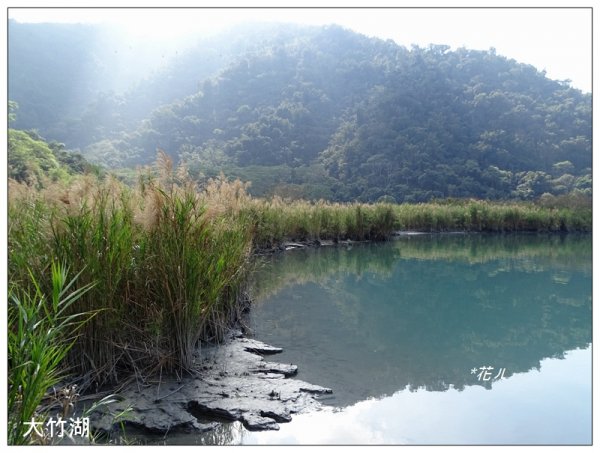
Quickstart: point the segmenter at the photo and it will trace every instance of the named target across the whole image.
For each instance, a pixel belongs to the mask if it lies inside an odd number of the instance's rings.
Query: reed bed
[[[393,205],[384,203],[371,205],[358,203],[341,204],[322,201],[315,202],[301,201],[289,202],[278,197],[268,200],[262,199],[252,200],[245,210],[255,223],[255,233],[254,240],[256,248],[269,248],[277,245],[286,240],[308,241],[323,240],[343,240],[347,239],[358,240],[383,240],[387,238],[393,233],[395,221]]]
[[[238,206],[246,195],[243,186],[220,179],[212,181],[200,192],[181,170],[174,171],[166,156],[161,156],[156,171],[143,174],[137,188],[129,188],[111,178],[100,180],[86,175],[69,186],[54,185],[38,191],[13,183],[9,190],[9,279],[14,286],[32,292],[27,275],[45,276],[52,259],[78,271],[77,287],[94,286],[80,298],[74,311],[98,313],[81,328],[81,334],[65,358],[64,366],[94,383],[117,382],[130,373],[143,375],[158,371],[192,369],[200,340],[219,340],[229,325],[238,317],[252,248],[253,225],[247,214]],[[51,291],[51,280],[42,278],[39,283],[42,293]]]
[[[453,231],[488,232],[510,232],[525,231],[548,232],[591,232],[592,215],[590,207],[552,207],[520,202],[492,202],[480,200],[456,200],[449,202],[438,202],[396,205],[385,203],[372,204],[295,201],[291,202],[276,197],[269,200],[252,200],[246,208],[256,225],[254,241],[257,248],[270,248],[286,240],[308,241],[323,240],[386,240],[396,231],[444,232]]]
[[[394,210],[395,220],[395,228],[399,230],[412,230],[433,232],[444,231],[470,231],[503,232],[531,231],[542,232],[591,232],[592,216],[591,208],[587,207],[568,208],[564,207],[553,207],[521,202],[493,202],[482,200],[455,200],[451,202],[397,205]]]

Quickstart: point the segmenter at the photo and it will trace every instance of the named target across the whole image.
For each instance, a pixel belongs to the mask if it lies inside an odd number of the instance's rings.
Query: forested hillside
[[[8,133],[8,177],[16,181],[26,183],[32,186],[39,188],[49,181],[58,181],[67,182],[73,175],[91,172],[100,175],[101,169],[96,165],[92,165],[80,154],[65,149],[65,145],[56,141],[48,142],[41,137],[34,131],[27,131],[9,128]],[[14,121],[16,117],[17,104],[11,101],[10,106],[9,121]]]
[[[433,198],[464,197],[499,199],[534,199],[547,192],[556,195],[577,191],[591,195],[591,96],[569,87],[568,82],[551,80],[533,67],[496,55],[495,51],[451,50],[444,45],[407,49],[389,41],[369,38],[336,26],[322,27],[276,26],[248,27],[206,40],[177,56],[164,68],[119,91],[102,90],[102,82],[90,87],[78,67],[94,56],[92,65],[113,65],[100,52],[89,54],[92,29],[75,28],[78,46],[72,46],[59,27],[48,35],[40,32],[42,26],[9,23],[9,98],[21,104],[17,127],[38,129],[48,140],[59,140],[71,148],[79,148],[89,160],[116,169],[148,164],[155,159],[157,149],[163,149],[177,161],[186,162],[193,175],[203,178],[220,173],[252,181],[251,191],[257,195],[276,194],[293,197],[370,201],[425,201]],[[51,41],[55,55],[43,53]],[[66,73],[75,77],[73,84],[61,77]],[[70,52],[59,57],[62,47],[70,47]],[[59,60],[65,69],[55,69]]]

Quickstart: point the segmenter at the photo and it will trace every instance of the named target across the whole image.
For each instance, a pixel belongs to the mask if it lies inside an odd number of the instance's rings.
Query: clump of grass
[[[372,205],[358,203],[348,204],[333,203],[324,201],[310,202],[301,200],[289,201],[276,197],[269,200],[260,199],[256,200],[250,200],[246,208],[255,225],[254,245],[259,248],[269,248],[277,245],[286,240],[312,241],[319,240],[383,240],[389,238],[394,229],[395,219],[392,205],[383,203]]]
[[[31,286],[30,275],[30,270],[41,272],[50,265],[50,254],[47,245],[47,240],[49,232],[49,220],[51,213],[49,206],[39,198],[38,193],[28,188],[24,185],[9,181],[8,226],[8,251],[9,255],[8,268],[10,280],[14,287],[26,287]]]
[[[143,254],[141,258],[146,265],[145,283],[148,290],[148,297],[153,300],[162,322],[161,329],[165,334],[166,348],[170,353],[170,365],[191,366],[196,348],[200,340],[220,339],[235,311],[235,303],[243,280],[245,264],[249,256],[251,237],[247,222],[235,213],[235,207],[231,206],[227,216],[214,211],[209,215],[211,207],[222,209],[223,205],[210,205],[193,191],[172,189],[168,192],[153,186],[157,213],[154,224],[145,233],[141,247]],[[221,196],[226,187],[223,183],[212,182],[222,188],[216,192]]]
[[[321,201],[314,203],[298,200],[286,200],[276,197],[269,200],[247,200],[246,209],[253,219],[255,227],[254,244],[259,248],[271,248],[287,240],[311,241],[329,239],[336,240],[385,240],[398,230],[411,230],[431,232],[456,231],[497,232],[531,231],[546,232],[571,231],[591,231],[591,209],[582,205],[572,208],[558,207],[519,202],[491,202],[479,200],[451,200],[440,202],[394,205],[386,203],[367,204],[359,203],[344,204]]]
[[[130,196],[127,190],[116,190],[112,181],[98,187],[90,199],[83,200],[78,208],[74,206],[64,213],[60,213],[53,218],[51,224],[52,229],[51,242],[52,253],[63,262],[68,262],[75,268],[83,269],[79,279],[82,285],[93,281],[98,283],[94,288],[82,297],[81,305],[84,310],[103,310],[93,320],[86,325],[82,336],[75,346],[69,358],[69,365],[85,372],[93,369],[95,373],[108,375],[116,380],[117,363],[122,353],[120,349],[119,332],[123,327],[119,321],[127,316],[127,301],[131,298],[132,262],[134,258],[134,237],[133,212],[127,201]]]
[[[35,433],[26,434],[30,427],[27,423],[44,421],[45,414],[39,412],[39,408],[48,390],[59,382],[63,375],[62,362],[75,341],[77,332],[89,317],[81,309],[72,310],[76,302],[91,289],[91,284],[74,289],[76,278],[67,283],[68,272],[66,266],[53,263],[51,267],[52,290],[48,295],[43,292],[35,277],[31,276],[31,281],[34,291],[21,290],[13,286],[9,289],[8,308],[8,444],[15,445],[36,442]]]
[[[186,176],[185,168],[174,169],[166,155],[160,155],[157,167],[142,176],[137,188],[129,188],[111,178],[100,179],[81,178],[70,186],[56,186],[37,191],[17,186],[9,217],[10,281],[28,291],[32,289],[23,284],[24,266],[29,265],[34,275],[43,275],[47,261],[53,257],[73,268],[82,269],[77,285],[84,286],[96,281],[94,288],[81,295],[77,310],[99,313],[81,329],[81,335],[64,361],[65,365],[90,378],[99,385],[108,381],[118,382],[125,374],[189,368],[193,365],[194,354],[201,340],[218,340],[240,311],[239,301],[244,288],[247,265],[252,247],[253,225],[249,216],[241,207],[248,197],[243,184],[219,178],[211,180],[202,191]],[[40,287],[48,287],[49,281],[41,281]],[[28,242],[24,231],[32,236]]]

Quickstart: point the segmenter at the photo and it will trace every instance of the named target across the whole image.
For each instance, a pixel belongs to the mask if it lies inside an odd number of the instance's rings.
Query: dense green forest
[[[452,50],[442,45],[406,48],[389,41],[366,37],[338,27],[250,26],[199,42],[153,72],[110,76],[126,46],[97,26],[22,24],[9,22],[9,98],[21,106],[14,125],[21,129],[36,129],[40,135],[79,151],[90,161],[126,173],[125,169],[153,163],[158,149],[163,149],[178,163],[185,162],[192,175],[201,179],[224,173],[251,182],[251,194],[340,201],[378,201],[417,202],[441,198],[536,199],[546,193],[560,195],[576,191],[591,195],[591,95],[572,88],[567,81],[552,81],[535,68],[489,51]]]
[[[102,171],[100,167],[89,163],[81,154],[72,152],[65,149],[65,145],[56,141],[48,142],[32,129],[27,131],[9,128],[8,133],[8,177],[18,182],[26,183],[39,189],[49,182],[68,182],[74,175],[88,173],[100,175]],[[16,117],[17,104],[12,101],[9,105],[9,120],[13,121]]]

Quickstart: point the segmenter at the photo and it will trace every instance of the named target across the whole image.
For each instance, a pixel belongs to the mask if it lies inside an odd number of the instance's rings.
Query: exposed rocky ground
[[[156,378],[155,382],[143,385],[138,382],[132,383],[119,392],[118,401],[94,412],[90,417],[91,431],[109,433],[120,428],[114,415],[129,409],[124,424],[150,433],[163,434],[174,431],[203,432],[215,429],[220,421],[239,421],[249,430],[278,430],[279,423],[290,422],[293,414],[320,407],[318,395],[332,393],[329,389],[290,378],[297,373],[296,365],[267,362],[263,356],[279,353],[281,349],[247,338],[236,332],[222,345],[202,348],[202,359],[194,376]]]

